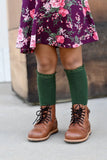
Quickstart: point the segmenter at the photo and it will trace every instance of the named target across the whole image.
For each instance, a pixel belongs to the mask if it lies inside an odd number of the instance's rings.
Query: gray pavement
[[[70,112],[71,102],[63,103],[56,103],[56,115],[58,120],[58,124],[59,132],[51,136],[48,140],[40,142],[29,142],[27,139],[27,134],[32,127],[33,127],[32,122],[34,121],[36,112],[39,108],[39,106],[33,106],[25,103],[20,99],[11,91],[11,87],[10,83],[0,83],[0,160],[37,160],[35,159],[42,160],[107,160],[107,98],[103,98],[91,99],[88,100],[88,106],[91,111],[90,116],[90,120],[92,129],[92,133],[87,141],[82,143],[74,144],[64,143],[64,134],[68,127],[70,120]]]

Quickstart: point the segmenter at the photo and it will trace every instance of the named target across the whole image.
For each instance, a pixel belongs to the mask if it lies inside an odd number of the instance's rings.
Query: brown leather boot
[[[69,127],[67,131],[65,133],[65,137],[64,141],[67,142],[74,142],[72,143],[78,142],[82,142],[88,139],[88,138],[91,133],[91,131],[89,119],[89,114],[90,110],[88,109],[87,105],[78,104],[74,104],[72,107],[72,112],[71,116],[72,115]]]
[[[51,134],[58,132],[57,124],[58,126],[57,120],[55,114],[55,105],[48,105],[44,106],[41,106],[40,110],[36,112],[37,117],[35,121],[33,122],[37,121],[37,123],[35,124],[33,129],[28,133],[28,140],[33,141],[42,141],[48,139]],[[39,120],[38,118],[39,116]]]

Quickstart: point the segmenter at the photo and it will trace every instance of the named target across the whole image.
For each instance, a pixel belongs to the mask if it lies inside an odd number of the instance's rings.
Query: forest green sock
[[[88,88],[87,77],[85,69],[84,64],[83,65],[73,70],[64,69],[65,72],[67,76],[70,88],[72,103],[73,104],[81,104],[86,105],[88,100]]]
[[[52,74],[45,74],[41,73],[36,70],[37,76],[37,84],[39,99],[40,106],[45,105],[49,105],[47,104],[51,105],[55,105],[56,101],[56,75],[55,77],[56,72]]]

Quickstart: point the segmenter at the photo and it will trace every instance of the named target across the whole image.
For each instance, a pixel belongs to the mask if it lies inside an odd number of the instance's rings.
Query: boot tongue
[[[41,106],[41,109],[44,109],[48,107],[49,106]]]
[[[85,112],[86,106],[81,104],[74,104],[72,108],[72,116],[71,120],[72,124],[76,124],[79,123],[77,124],[82,123],[83,119],[85,115]]]
[[[79,104],[74,104],[73,107],[73,109],[77,110],[81,109],[85,109],[87,107],[85,105]]]

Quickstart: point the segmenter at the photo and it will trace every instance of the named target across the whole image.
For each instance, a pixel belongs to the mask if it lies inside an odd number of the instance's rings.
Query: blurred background
[[[20,19],[22,0],[15,0],[17,1],[11,0],[1,0],[0,3],[0,59],[0,81],[1,83],[6,82],[10,82],[12,91],[19,97],[23,99],[24,101],[38,104],[38,96],[36,78],[36,73],[35,71],[37,66],[36,63],[35,54],[29,55],[20,54],[20,50],[16,48],[16,41]],[[83,57],[86,68],[88,80],[89,90],[89,98],[102,97],[103,97],[107,96],[107,13],[107,1],[105,0],[89,0],[89,3],[93,17],[94,20],[96,25],[97,31],[99,35],[100,41],[87,44],[83,46]],[[57,93],[56,96],[57,102],[71,101],[70,100],[70,95],[68,83],[64,72],[59,58],[58,60],[57,70],[58,74],[56,76]],[[59,53],[59,51],[57,48],[57,53]]]

